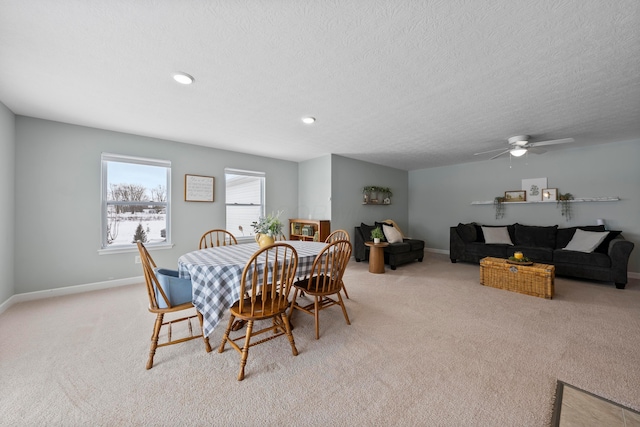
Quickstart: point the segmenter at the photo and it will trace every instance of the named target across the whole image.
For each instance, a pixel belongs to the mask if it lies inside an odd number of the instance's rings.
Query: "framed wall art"
[[[557,201],[557,188],[544,188],[542,191],[542,201],[545,202],[553,201]]]
[[[547,177],[543,178],[522,179],[522,184],[521,189],[526,192],[526,201],[543,201],[542,192],[547,186]]]
[[[210,202],[214,202],[214,190],[215,178],[210,176],[206,176],[185,174],[185,201]]]
[[[514,191],[505,191],[505,202],[523,202],[527,200],[527,192],[523,190],[516,190]]]

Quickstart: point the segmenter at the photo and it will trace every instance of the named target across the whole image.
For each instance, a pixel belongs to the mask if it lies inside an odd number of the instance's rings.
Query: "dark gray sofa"
[[[399,265],[415,261],[423,262],[424,254],[424,240],[403,238],[403,242],[393,243],[384,248],[384,254],[385,262],[393,271]],[[362,223],[361,226],[355,227],[353,247],[353,251],[356,262],[367,261],[369,258],[369,248],[364,243],[372,240],[370,236],[371,230],[381,223],[377,223],[372,226]]]
[[[506,225],[509,236],[513,245],[503,244],[486,244],[480,224],[471,223],[450,227],[450,258],[453,263],[460,261],[478,263],[484,257],[508,258],[516,251],[522,252],[532,261],[554,265],[556,275],[574,277],[614,283],[618,289],[624,289],[628,280],[627,276],[628,260],[635,244],[624,239],[620,231],[605,230],[603,226],[587,226],[566,228],[530,226],[517,224]],[[585,231],[609,231],[607,238],[591,253],[563,250],[571,240],[578,228]]]

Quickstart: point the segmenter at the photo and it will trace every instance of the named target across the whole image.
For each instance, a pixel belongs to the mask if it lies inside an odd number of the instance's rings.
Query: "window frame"
[[[260,206],[260,216],[264,216],[266,211],[266,172],[254,171],[232,168],[224,168],[225,186],[225,228],[229,231],[228,210],[229,206],[238,207],[246,206],[249,207],[253,207]],[[228,183],[227,176],[229,174],[260,178],[261,179],[260,192],[260,204],[256,205],[257,204],[229,203],[228,200],[228,194],[227,187]],[[255,241],[255,235],[245,236],[239,236],[235,232],[231,231],[239,242],[242,241]]]
[[[99,254],[108,254],[130,252],[138,252],[137,245],[134,243],[127,244],[109,245],[107,241],[106,229],[108,225],[108,218],[107,211],[109,205],[149,205],[150,201],[140,202],[125,201],[111,202],[107,201],[108,193],[108,170],[107,166],[108,162],[115,162],[160,167],[164,167],[166,171],[166,202],[153,202],[154,205],[165,205],[165,224],[166,228],[165,241],[160,243],[151,243],[145,244],[148,248],[159,249],[168,249],[173,247],[171,236],[171,161],[165,160],[134,156],[110,153],[101,153],[101,192],[100,190],[101,204],[100,237]]]

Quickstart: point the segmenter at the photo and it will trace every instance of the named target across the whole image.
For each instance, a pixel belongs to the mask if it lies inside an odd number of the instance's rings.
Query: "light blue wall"
[[[228,167],[266,172],[267,179],[267,211],[297,212],[298,174],[298,163],[208,148],[194,145],[17,116],[16,121],[16,212],[20,213],[15,222],[16,235],[15,250],[15,294],[140,276],[142,272],[140,265],[134,263],[135,252],[120,254],[99,255],[100,239],[100,154],[104,152],[169,160],[172,162],[172,234],[174,246],[171,250],[156,250],[151,253],[158,264],[170,268],[176,268],[178,256],[196,249],[201,234],[209,228],[225,228],[224,183],[224,168]],[[215,203],[184,202],[184,174],[215,176]],[[12,148],[8,147],[7,154],[12,154]]]
[[[355,226],[359,226],[363,222],[368,224],[387,219],[393,219],[400,227],[404,233],[410,235],[412,231],[409,226],[407,206],[408,198],[408,172],[401,170],[352,159],[337,155],[332,155],[331,169],[332,229],[346,229],[352,236]],[[362,187],[371,186],[389,187],[393,193],[391,205],[363,205]]]
[[[15,116],[4,104],[0,103],[0,201],[0,237],[0,270],[2,274],[0,280],[0,305],[14,294],[14,260],[15,194]]]
[[[299,183],[298,192],[298,214],[300,219],[331,220],[331,157],[328,155],[311,160],[300,162],[298,178]],[[296,216],[288,216],[291,218]]]
[[[579,147],[579,140],[574,148],[511,160],[511,168],[508,157],[488,161],[412,171],[409,174],[409,223],[412,234],[424,239],[427,247],[449,251],[449,227],[460,223],[475,222],[485,224],[508,224],[516,222],[529,225],[558,225],[562,227],[595,224],[596,219],[603,218],[609,230],[622,230],[625,238],[634,242],[636,246],[631,257],[629,267],[630,272],[640,272],[640,140],[589,147]],[[567,222],[554,203],[544,204],[507,204],[504,218],[496,221],[493,205],[471,206],[472,201],[491,200],[509,190],[520,190],[522,179],[547,177],[549,188],[558,188],[561,193],[571,193],[577,198],[612,196],[620,196],[621,202],[573,203],[573,219]]]

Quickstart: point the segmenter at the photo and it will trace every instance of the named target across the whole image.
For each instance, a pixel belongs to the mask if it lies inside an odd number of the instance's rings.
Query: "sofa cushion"
[[[513,245],[513,244],[508,232],[507,227],[492,227],[482,226],[483,235],[486,244],[502,244]]]
[[[510,245],[502,244],[495,244],[489,245],[484,243],[478,242],[474,242],[466,245],[466,252],[478,258],[489,257],[507,258],[507,249]]]
[[[393,254],[397,254],[406,253],[410,252],[411,248],[410,244],[406,242],[402,242],[400,243],[396,243],[390,244],[384,248],[384,252],[386,253]]]
[[[561,249],[567,246],[567,245],[572,239],[576,229],[580,229],[586,231],[605,231],[604,225],[598,225],[594,226],[584,226],[565,228],[560,228],[557,230],[556,241],[555,249]]]
[[[364,241],[372,241],[371,235],[371,231],[377,227],[370,225],[368,225],[363,223],[362,222],[360,227]]]
[[[609,230],[609,234],[607,236],[603,241],[594,251],[595,252],[606,254],[608,255],[608,250],[610,242],[621,234],[621,231],[615,231]]]
[[[411,251],[418,251],[418,250],[422,251],[424,250],[424,246],[425,244],[423,240],[413,239],[404,239],[404,242],[409,244],[411,249]]]
[[[567,250],[590,253],[594,251],[602,242],[606,238],[609,233],[607,232],[593,232],[577,229],[574,234],[574,236],[564,249]]]
[[[515,245],[517,246],[511,246],[507,248],[507,255],[512,257],[514,253],[519,251],[523,253],[526,257],[532,261],[544,263],[552,263],[553,259],[553,253],[554,249],[546,247],[535,247],[521,246]]]
[[[476,242],[485,242],[484,234],[483,231],[483,227],[488,228],[500,228],[506,226],[501,225],[494,226],[490,225],[484,225],[484,226],[474,223],[476,230],[477,235]],[[509,225],[506,225],[511,241],[512,243],[515,239],[515,228],[513,224]]]
[[[553,256],[554,263],[572,264],[576,264],[609,268],[611,267],[611,260],[609,256],[604,254],[595,252],[589,253],[575,251],[571,251],[563,249],[555,249]]]
[[[536,226],[528,226],[519,224],[515,224],[515,245],[533,247],[555,248],[556,243],[557,225],[548,227]]]
[[[385,224],[382,227],[383,232],[385,236],[386,241],[389,243],[395,243],[402,242],[403,240],[402,236],[398,230],[395,227]]]
[[[462,240],[466,243],[470,243],[476,241],[478,236],[477,235],[476,228],[475,224],[471,223],[469,224],[465,224],[459,223],[457,227],[457,231]]]

